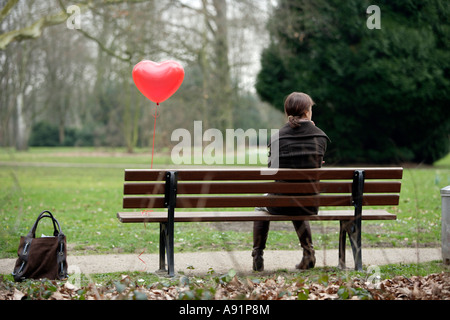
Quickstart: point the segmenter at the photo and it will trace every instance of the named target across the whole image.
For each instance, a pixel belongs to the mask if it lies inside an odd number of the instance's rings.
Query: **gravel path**
[[[250,251],[234,251],[230,252],[217,252],[175,253],[175,266],[176,272],[182,272],[187,275],[207,274],[212,271],[221,274],[233,269],[239,274],[247,274],[252,273],[252,259]],[[85,274],[134,271],[144,271],[154,273],[159,267],[159,254],[110,254],[102,255],[68,256],[69,271],[85,273]],[[362,248],[363,263],[365,267],[372,265],[383,265],[393,263],[413,263],[437,260],[442,260],[441,248],[390,248],[386,249],[380,248]],[[300,251],[266,250],[264,255],[265,261],[265,273],[271,273],[280,269],[295,270],[294,266],[301,260]],[[338,250],[316,250],[316,267],[338,266]],[[0,259],[0,274],[10,274],[13,270],[16,259]],[[346,252],[348,269],[353,268],[353,259],[351,251]]]

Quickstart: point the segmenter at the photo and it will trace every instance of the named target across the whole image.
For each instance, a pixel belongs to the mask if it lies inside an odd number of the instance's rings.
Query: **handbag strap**
[[[35,238],[36,229],[39,222],[42,218],[51,218],[53,223],[54,231],[54,236],[64,236],[61,229],[59,222],[55,219],[51,212],[47,210],[41,212],[33,225],[33,226],[27,236],[27,238]]]

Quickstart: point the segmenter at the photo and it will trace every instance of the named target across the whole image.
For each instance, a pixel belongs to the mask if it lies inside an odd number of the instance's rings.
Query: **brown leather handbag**
[[[25,237],[21,236],[18,252],[18,257],[12,274],[16,282],[20,282],[27,279],[41,279],[45,278],[51,280],[62,280],[67,278],[67,255],[66,238],[62,231],[58,221],[53,216],[50,211],[43,211],[38,217],[29,233]],[[35,234],[38,223],[43,218],[51,218],[53,223],[54,231],[53,237],[46,237],[36,238]]]

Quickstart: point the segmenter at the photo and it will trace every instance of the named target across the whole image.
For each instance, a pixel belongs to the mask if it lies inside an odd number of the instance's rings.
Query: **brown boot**
[[[304,250],[303,255],[303,257],[300,263],[295,266],[296,269],[305,270],[314,268],[316,260],[315,258],[314,249],[311,248],[307,250]]]
[[[300,242],[301,246],[303,249],[303,257],[300,263],[295,266],[297,269],[304,270],[314,268],[316,260],[315,257],[315,252],[312,243],[312,236],[310,226],[308,221],[293,221],[293,224]]]
[[[263,251],[265,248],[269,230],[270,225],[270,221],[255,221],[253,228],[253,249],[252,253],[253,261],[253,271],[264,271],[264,266]]]
[[[264,271],[264,264],[263,251],[252,250],[253,264],[253,270],[256,271]]]

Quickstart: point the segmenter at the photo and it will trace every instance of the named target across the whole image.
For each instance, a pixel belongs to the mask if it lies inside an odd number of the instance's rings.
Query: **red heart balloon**
[[[166,100],[176,92],[181,85],[184,79],[184,68],[177,62],[169,60],[159,63],[147,60],[144,60],[135,65],[132,72],[134,82],[140,92],[150,100],[158,104]]]

